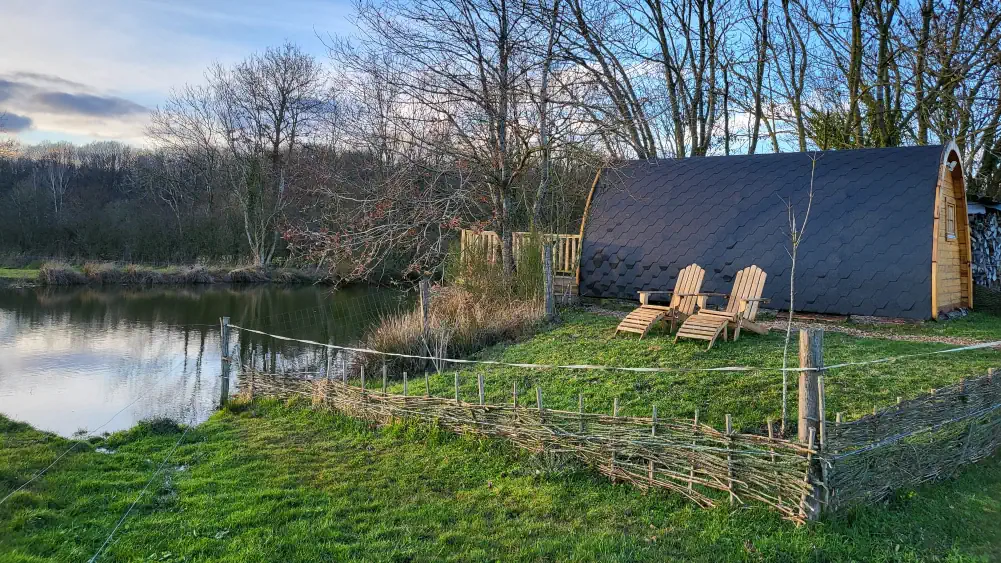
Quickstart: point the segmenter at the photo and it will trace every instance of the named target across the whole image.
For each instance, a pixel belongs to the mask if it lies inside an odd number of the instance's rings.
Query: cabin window
[[[956,239],[956,204],[953,202],[946,202],[946,239],[951,240]]]

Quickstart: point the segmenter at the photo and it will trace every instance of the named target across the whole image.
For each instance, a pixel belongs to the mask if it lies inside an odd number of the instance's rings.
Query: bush
[[[46,262],[39,268],[38,279],[39,283],[43,285],[77,285],[87,283],[87,278],[81,273],[68,264],[57,262]]]

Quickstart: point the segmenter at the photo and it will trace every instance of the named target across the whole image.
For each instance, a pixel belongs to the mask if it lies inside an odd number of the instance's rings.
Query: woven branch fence
[[[984,377],[969,379],[896,404],[850,422],[828,420],[825,411],[823,353],[823,331],[810,328],[800,333],[799,439],[794,441],[768,436],[734,432],[728,414],[723,431],[700,422],[696,411],[694,419],[644,417],[629,417],[584,412],[582,398],[578,412],[546,409],[540,389],[535,387],[535,407],[519,406],[517,386],[512,391],[512,404],[484,404],[484,379],[478,378],[479,402],[459,401],[459,373],[453,397],[433,397],[425,380],[425,395],[408,395],[405,375],[402,395],[386,393],[385,372],[382,392],[366,388],[363,369],[360,386],[349,385],[345,369],[339,379],[315,378],[325,372],[292,371],[281,374],[248,369],[241,376],[242,393],[284,399],[306,396],[316,407],[335,409],[348,415],[384,424],[398,418],[430,422],[453,432],[505,438],[527,451],[569,454],[609,477],[644,489],[657,488],[677,492],[703,508],[714,506],[727,496],[731,505],[754,501],[766,504],[787,519],[799,523],[818,518],[821,512],[876,502],[901,489],[954,475],[959,468],[994,454],[1001,445],[1001,370],[992,370]],[[223,357],[229,358],[228,328],[224,318]]]
[[[1001,444],[1001,372],[992,369],[986,376],[966,380],[884,409],[853,422],[829,425],[827,438],[821,458],[825,468],[829,510],[838,510],[849,506],[880,501],[900,488],[909,488],[925,482],[951,477],[962,466],[979,461],[993,454]]]
[[[630,483],[641,488],[662,488],[681,494],[703,508],[717,505],[711,491],[724,491],[733,505],[752,500],[765,503],[793,522],[804,522],[808,517],[804,501],[816,483],[810,482],[808,474],[814,450],[793,441],[717,429],[693,419],[661,419],[617,416],[545,409],[540,391],[536,389],[536,408],[467,403],[453,398],[384,394],[335,381],[307,379],[301,376],[252,372],[246,374],[249,396],[268,396],[287,399],[298,396],[310,397],[314,406],[335,409],[348,415],[384,424],[395,419],[414,419],[433,423],[451,431],[504,438],[531,452],[553,452],[571,455],[612,479]]]

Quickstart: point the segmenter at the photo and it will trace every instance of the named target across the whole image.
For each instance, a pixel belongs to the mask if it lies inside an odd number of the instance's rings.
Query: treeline
[[[357,33],[351,38],[327,37],[330,61],[320,62],[289,43],[251,56],[239,65],[209,68],[205,85],[180,87],[154,115],[149,133],[155,149],[133,152],[126,173],[77,196],[68,188],[64,204],[36,189],[35,225],[65,241],[95,241],[114,227],[128,233],[106,245],[118,251],[142,237],[192,255],[237,253],[262,264],[283,256],[327,265],[347,279],[438,270],[457,227],[487,227],[502,233],[505,269],[514,268],[510,234],[514,230],[574,231],[596,169],[616,159],[700,156],[956,142],[963,152],[972,194],[1001,197],[1001,30],[1001,0],[602,0],[382,0],[356,4]],[[83,210],[102,205],[92,234],[77,223],[87,214],[60,214],[59,207],[77,201]],[[25,189],[28,174],[22,170],[17,181],[0,183],[5,198]],[[34,247],[25,230],[17,231],[24,247]],[[37,158],[21,169],[47,167]]]

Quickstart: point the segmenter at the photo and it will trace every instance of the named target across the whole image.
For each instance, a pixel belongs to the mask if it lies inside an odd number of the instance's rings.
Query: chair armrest
[[[729,294],[706,292],[700,292],[698,293],[678,293],[677,296],[682,297],[694,297],[699,296],[703,297],[716,296],[727,297]]]
[[[649,295],[666,294],[672,294],[673,291],[660,290],[652,291],[642,290],[638,292],[641,305],[649,305]]]
[[[754,303],[766,303],[771,300],[767,298],[740,298],[740,303],[739,312],[742,314],[749,309],[748,308],[749,304]]]

